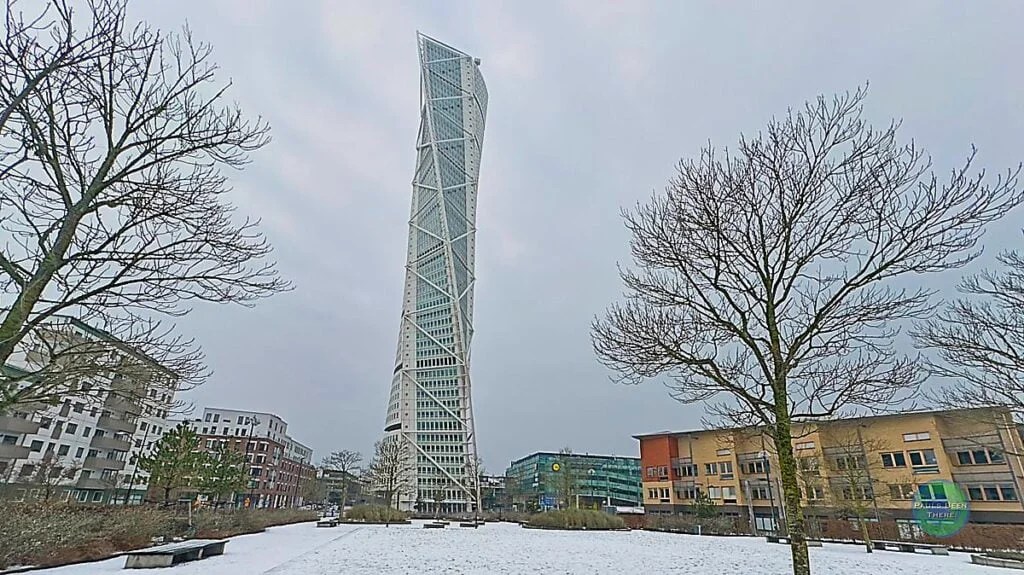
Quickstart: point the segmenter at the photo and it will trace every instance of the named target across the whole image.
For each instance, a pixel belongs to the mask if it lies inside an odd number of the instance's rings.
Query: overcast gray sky
[[[867,116],[880,123],[895,115],[904,119],[903,134],[929,149],[943,173],[977,144],[980,165],[1003,170],[1024,158],[1023,2],[787,2],[785,10],[755,2],[373,2],[241,0],[135,1],[132,14],[165,29],[189,22],[196,37],[212,43],[224,75],[235,83],[231,95],[248,113],[269,119],[275,140],[235,177],[235,201],[244,213],[262,217],[283,272],[297,289],[253,308],[201,307],[178,325],[201,341],[215,374],[206,385],[187,396],[197,404],[270,411],[288,420],[291,435],[314,448],[318,459],[329,450],[347,448],[368,452],[382,432],[398,331],[418,110],[417,29],[480,58],[490,96],[479,197],[473,387],[480,446],[488,471],[501,472],[512,458],[569,445],[579,452],[637,454],[633,433],[700,426],[701,408],[675,404],[658,382],[631,388],[612,384],[590,350],[589,321],[621,294],[615,263],[628,261],[627,238],[618,211],[663,188],[680,157],[693,156],[707,141],[721,147],[816,94],[848,90],[870,80]],[[1020,213],[986,236],[988,249],[1020,243]]]

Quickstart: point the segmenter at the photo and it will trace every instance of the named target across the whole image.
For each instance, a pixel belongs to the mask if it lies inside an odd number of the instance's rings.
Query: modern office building
[[[472,510],[479,491],[471,479],[476,458],[476,442],[471,395],[470,350],[473,333],[473,302],[477,188],[488,96],[477,59],[427,36],[418,35],[421,82],[421,113],[412,199],[400,332],[385,425],[385,441],[404,441],[408,467],[414,471],[410,486],[399,496],[399,506],[411,510],[417,500],[435,497],[438,490],[444,490],[444,507],[451,511]]]
[[[280,417],[270,413],[218,408],[205,408],[201,416],[187,423],[200,435],[200,447],[206,450],[230,449],[244,454],[249,466],[250,481],[247,491],[235,494],[234,501],[246,507],[267,508],[297,507],[303,504],[303,483],[315,480],[316,474],[312,464],[313,450],[288,436],[288,424]]]
[[[641,489],[640,458],[633,457],[537,452],[512,462],[506,472],[506,496],[515,511],[534,511],[547,509],[575,507],[596,509],[610,506],[617,507],[636,507],[641,505],[642,499]]]
[[[895,520],[908,534],[913,526],[913,500],[947,499],[943,489],[933,488],[936,479],[954,482],[969,501],[971,523],[1024,523],[1024,507],[1019,496],[1024,469],[1024,451],[1020,431],[1007,410],[980,408],[962,410],[918,412],[815,423],[794,423],[794,448],[805,511],[809,519],[848,516],[850,508],[868,509],[871,520]],[[725,515],[745,516],[756,529],[771,532],[783,516],[780,500],[781,487],[776,454],[770,439],[757,428],[722,429],[655,433],[635,436],[640,442],[644,503],[647,514],[673,514],[689,512],[698,496],[708,496]]]
[[[88,346],[114,356],[130,357],[131,365],[148,366],[153,369],[136,369],[137,378],[127,378],[124,374],[90,373],[77,392],[60,404],[31,412],[15,412],[0,417],[0,490],[5,496],[17,499],[74,500],[91,503],[141,503],[148,488],[148,475],[134,466],[134,456],[147,451],[171,426],[168,417],[175,404],[175,376],[152,360],[105,332],[72,318],[59,318],[38,332],[39,337],[49,337],[56,350],[62,345]],[[5,368],[30,373],[46,363],[39,350],[19,350]]]

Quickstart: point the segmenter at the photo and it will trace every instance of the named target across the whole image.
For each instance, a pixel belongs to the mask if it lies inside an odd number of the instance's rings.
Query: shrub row
[[[345,516],[347,520],[369,523],[398,523],[408,521],[409,514],[387,506],[375,505],[357,505],[346,511]]]
[[[722,535],[749,534],[747,522],[733,517],[725,516],[706,517],[701,518],[691,514],[684,515],[651,515],[646,518],[645,527],[654,530],[670,530],[693,534]]]
[[[1,502],[0,510],[0,570],[15,565],[50,566],[103,558],[119,552],[148,546],[154,537],[188,537],[221,538],[260,531],[270,526],[314,520],[315,513],[297,510],[201,510],[193,515],[193,527],[189,527],[187,516],[170,509],[153,506],[96,506],[56,503],[23,503]]]
[[[625,529],[625,523],[620,517],[599,511],[591,510],[569,509],[567,510],[556,510],[535,514],[529,518],[528,525],[537,527],[567,529],[605,529]]]

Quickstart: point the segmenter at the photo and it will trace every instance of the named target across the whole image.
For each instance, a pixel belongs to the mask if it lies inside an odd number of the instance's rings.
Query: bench
[[[877,550],[893,550],[890,548],[900,551],[913,553],[920,549],[929,551],[934,555],[949,555],[948,547],[944,545],[930,544],[901,541],[893,541],[877,540],[872,542],[872,546]]]
[[[427,522],[429,523],[425,523],[423,527],[427,529],[435,529],[440,528],[442,529],[446,527],[446,523],[436,522]]]
[[[789,544],[791,541],[788,536],[778,535],[767,535],[766,540],[770,543],[780,543]],[[806,539],[806,543],[808,547],[823,547],[823,543],[819,540],[811,539]]]
[[[124,569],[166,567],[188,561],[200,560],[212,556],[223,554],[227,540],[189,540],[128,552]]]
[[[460,527],[470,527],[477,528],[480,524],[476,522],[460,522]]]
[[[331,517],[326,517],[321,519],[317,522],[316,527],[337,527],[339,522],[337,518]]]

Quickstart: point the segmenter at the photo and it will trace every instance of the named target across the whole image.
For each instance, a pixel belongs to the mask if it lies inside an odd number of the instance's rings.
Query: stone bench
[[[200,560],[212,556],[223,554],[227,540],[189,540],[128,552],[124,569],[131,569],[165,567],[188,561]]]
[[[327,518],[323,518],[317,521],[316,527],[337,527],[339,523],[337,518],[329,517]]]
[[[423,525],[424,528],[429,529],[438,529],[438,528],[442,529],[446,527],[446,523],[436,522],[428,522]]]
[[[949,551],[947,546],[943,545],[920,543],[901,541],[893,541],[877,540],[872,542],[873,547],[877,550],[895,550],[914,553],[919,549],[929,551],[935,555],[949,555]]]

